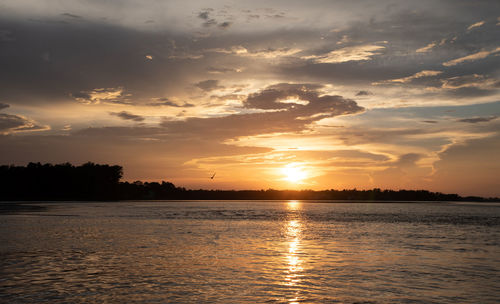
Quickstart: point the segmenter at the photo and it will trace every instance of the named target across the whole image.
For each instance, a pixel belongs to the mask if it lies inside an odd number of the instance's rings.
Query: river
[[[500,303],[500,203],[452,203],[448,202],[420,203],[356,203],[297,201],[163,201],[129,202],[50,202],[10,205],[5,203],[0,218],[0,303],[90,303],[94,302],[129,303]]]

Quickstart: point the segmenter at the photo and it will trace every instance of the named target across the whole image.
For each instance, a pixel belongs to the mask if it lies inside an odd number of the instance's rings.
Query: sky
[[[368,1],[358,0],[265,1],[53,0],[2,0],[0,4],[0,164],[25,165],[30,162],[79,164],[90,161],[124,166],[124,181],[169,181],[186,188],[223,189],[420,189],[465,195],[500,196],[500,2],[496,0]]]

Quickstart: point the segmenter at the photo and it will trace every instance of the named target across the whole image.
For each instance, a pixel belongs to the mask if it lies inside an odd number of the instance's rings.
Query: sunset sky
[[[87,161],[123,165],[124,180],[167,181],[188,188],[225,189],[329,189],[358,188],[424,189],[466,195],[500,196],[500,0],[401,1],[397,0],[359,1],[348,0],[328,1],[254,1],[64,0],[1,0],[0,5],[0,164],[24,165],[30,162],[80,164]]]

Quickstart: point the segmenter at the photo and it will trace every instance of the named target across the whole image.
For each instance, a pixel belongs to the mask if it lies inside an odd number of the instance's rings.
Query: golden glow
[[[300,205],[300,202],[296,200],[292,200],[287,203],[287,205],[288,209],[292,210],[296,210],[299,209]]]
[[[286,166],[282,169],[282,170],[283,175],[285,175],[285,180],[293,183],[298,183],[302,181],[307,178],[307,173],[300,167],[295,164],[290,164]]]

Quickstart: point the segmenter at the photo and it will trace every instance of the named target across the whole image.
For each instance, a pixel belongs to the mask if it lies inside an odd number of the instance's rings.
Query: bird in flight
[[[210,178],[210,179],[214,179],[214,178],[216,174],[216,172],[214,172],[214,173]]]

